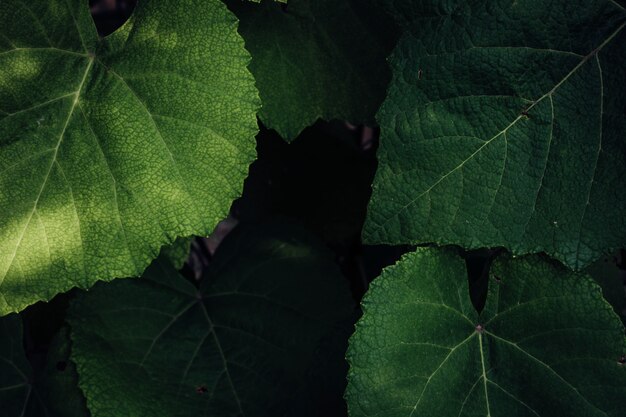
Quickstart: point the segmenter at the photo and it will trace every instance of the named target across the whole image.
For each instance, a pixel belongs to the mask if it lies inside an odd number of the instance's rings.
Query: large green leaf
[[[347,368],[344,359],[347,335],[343,338],[343,349],[332,348],[341,332],[341,323],[351,318],[353,306],[347,284],[327,251],[297,228],[271,223],[257,229],[236,229],[220,245],[210,270],[198,289],[182,277],[169,265],[159,260],[139,279],[129,279],[99,284],[74,302],[69,313],[73,341],[72,358],[77,364],[81,385],[93,417],[151,416],[231,416],[326,415],[315,412],[328,401],[341,402]],[[303,407],[308,392],[326,392],[322,398],[314,398]]]
[[[83,396],[78,387],[78,378],[74,364],[69,361],[70,350],[68,333],[66,328],[62,329],[54,338],[49,349],[47,358],[42,369],[33,370],[24,352],[22,334],[22,320],[16,313],[8,316],[0,318],[0,392],[1,416],[6,417],[82,417],[89,416]]]
[[[364,313],[350,342],[348,357],[351,365],[347,395],[351,416],[430,416],[553,417],[623,416],[626,408],[626,365],[621,363],[626,350],[623,325],[602,297],[600,289],[592,280],[536,256],[516,259],[505,256],[496,259],[490,270],[488,296],[484,310],[479,314],[473,308],[468,291],[467,274],[463,260],[452,251],[424,248],[405,256],[398,264],[385,270],[373,283],[363,302]]]
[[[250,68],[255,77],[263,105],[259,117],[266,126],[275,130],[287,140],[292,140],[306,127],[312,124],[319,118],[348,120],[356,123],[373,122],[374,115],[382,102],[390,74],[386,60],[397,39],[395,27],[373,0],[346,0],[342,1],[324,0],[290,0],[287,6],[265,0],[261,6],[239,0],[230,0],[228,4],[241,20],[240,31],[252,56]]]
[[[236,30],[236,19],[219,0],[156,0],[139,2],[130,23],[103,41],[98,39],[85,0],[3,0],[0,4],[0,255],[0,315],[17,309],[75,286],[86,288],[97,280],[139,275],[163,245],[180,235],[208,234],[240,193],[248,165],[254,157],[255,113],[259,101],[252,77],[245,67],[250,59]]]
[[[367,243],[414,243],[429,242],[458,244],[468,248],[504,246],[517,254],[544,252],[579,270],[609,250],[626,244],[626,194],[619,191],[626,175],[624,134],[626,127],[624,84],[626,77],[626,11],[614,1],[578,1],[482,0],[471,2],[396,2],[403,12],[423,10],[421,18],[417,16],[390,59],[394,76],[386,100],[378,115],[382,131],[379,165],[364,233]]]

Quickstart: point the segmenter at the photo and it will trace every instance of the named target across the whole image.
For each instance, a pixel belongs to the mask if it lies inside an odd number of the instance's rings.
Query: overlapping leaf
[[[228,4],[241,20],[240,31],[252,56],[250,68],[255,77],[263,105],[259,115],[263,123],[268,127],[274,129],[287,140],[292,140],[305,128],[320,118],[327,120],[342,119],[357,123],[371,122],[384,97],[385,90],[390,78],[386,57],[395,44],[397,38],[395,25],[386,16],[374,0],[348,0],[344,1],[320,0],[290,0],[286,7],[269,0],[259,6],[238,0],[230,0]]]
[[[157,261],[142,278],[122,280],[97,285],[73,304],[69,318],[72,328],[72,357],[77,364],[81,385],[93,417],[110,416],[274,416],[283,415],[324,416],[323,407],[340,408],[347,368],[344,359],[347,336],[341,340],[342,324],[351,319],[353,307],[347,284],[326,250],[298,228],[272,223],[256,229],[236,229],[220,245],[208,275],[198,289],[167,264]]]
[[[485,309],[479,315],[473,308],[468,291],[467,274],[463,260],[451,251],[435,249],[417,249],[377,278],[363,301],[364,313],[350,342],[348,357],[351,365],[347,396],[351,416],[407,417],[432,416],[444,417],[483,416],[568,416],[572,417],[621,416],[626,408],[626,365],[622,364],[626,346],[622,323],[602,297],[600,289],[589,277],[578,275],[539,257],[516,259],[505,257],[497,258],[490,272],[489,291]]]
[[[391,57],[393,77],[388,95],[378,115],[382,131],[379,165],[364,233],[367,243],[407,243],[430,242],[458,244],[468,248],[503,246],[518,254],[544,251],[575,269],[583,268],[609,250],[626,244],[626,194],[619,192],[626,174],[624,133],[626,129],[624,82],[626,78],[626,10],[611,0],[538,2],[523,0],[483,1],[469,3],[460,1],[394,2],[398,15],[403,15],[410,28]]]
[[[250,59],[236,30],[236,19],[219,0],[160,0],[139,2],[130,24],[103,40],[99,40],[90,17],[86,0],[5,0],[0,3],[0,314],[5,314],[75,286],[86,288],[97,280],[139,275],[162,246],[180,235],[207,234],[227,212],[232,200],[239,195],[247,168],[253,158],[258,98],[253,80],[246,67]]]

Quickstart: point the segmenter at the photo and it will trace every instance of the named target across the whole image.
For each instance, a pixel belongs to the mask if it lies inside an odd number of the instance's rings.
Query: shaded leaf
[[[377,117],[382,129],[378,169],[364,232],[365,242],[389,244],[435,242],[473,248],[503,246],[517,254],[544,252],[579,270],[604,254],[626,244],[626,194],[620,191],[626,171],[625,159],[626,101],[623,91],[626,77],[626,11],[610,0],[540,3],[523,0],[481,1],[473,2],[397,2],[400,12],[414,21],[391,57],[393,77],[387,97]],[[412,9],[416,16],[405,15]]]
[[[470,300],[465,263],[453,251],[430,248],[422,248],[406,256],[396,265],[388,268],[373,283],[363,302],[364,313],[350,342],[348,356],[351,366],[346,397],[351,416],[453,416],[569,416],[573,417],[622,416],[626,405],[626,365],[620,363],[626,350],[623,325],[603,298],[600,289],[589,277],[577,274],[537,256],[515,259],[504,256],[497,258],[491,268],[488,296],[484,310],[478,315]]]
[[[105,39],[98,39],[85,0],[30,1],[4,0],[0,5],[0,254],[0,314],[5,314],[74,287],[87,288],[97,280],[139,275],[163,245],[182,235],[208,234],[227,213],[232,200],[240,194],[249,163],[253,160],[258,98],[253,80],[246,67],[250,59],[236,30],[236,19],[219,0],[159,0],[138,3],[130,22]]]
[[[290,0],[286,7],[270,0],[258,5],[239,0],[232,0],[227,3],[240,19],[240,31],[252,56],[250,68],[255,77],[263,105],[259,117],[268,128],[274,129],[290,142],[306,127],[311,125],[318,119],[342,119],[357,123],[372,123],[376,112],[382,101],[390,75],[386,60],[397,39],[395,26],[384,14],[373,0],[348,0],[344,1],[320,0]]]
[[[341,400],[346,369],[342,365],[347,337],[343,338],[344,349],[325,347],[341,334],[342,323],[351,318],[353,307],[347,284],[326,250],[300,229],[278,223],[270,223],[257,229],[237,228],[220,245],[208,273],[198,289],[161,260],[150,267],[141,279],[123,280],[98,285],[73,303],[69,315],[73,342],[72,358],[77,362],[81,385],[93,416],[187,416],[208,415],[231,416],[324,415],[316,409]],[[330,378],[338,387],[325,395],[308,401],[312,408],[301,407],[309,391],[318,392],[325,387],[311,378]],[[328,371],[316,377],[317,366],[329,361]],[[320,352],[335,352],[320,359]]]

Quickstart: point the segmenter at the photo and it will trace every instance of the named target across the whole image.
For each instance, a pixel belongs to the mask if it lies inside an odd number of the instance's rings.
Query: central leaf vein
[[[388,222],[421,198],[428,194],[437,186],[452,174],[460,169],[482,151],[495,140],[505,133],[522,119],[526,117],[524,114],[520,114],[502,130],[498,132],[492,137],[484,142],[481,146],[455,167],[443,175],[424,191],[419,194],[397,210],[395,214],[388,218],[378,226],[380,228],[384,227]],[[597,47],[588,54],[583,57],[583,59],[556,84],[550,90],[534,101],[525,109],[524,113],[528,113],[533,108],[545,99],[550,98],[555,92],[562,85],[573,75],[590,59],[598,54],[613,38],[619,34],[626,24],[623,23]]]

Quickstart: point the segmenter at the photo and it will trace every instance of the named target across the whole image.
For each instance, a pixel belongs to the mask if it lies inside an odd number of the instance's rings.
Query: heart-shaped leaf
[[[352,319],[353,305],[347,284],[326,249],[299,228],[270,223],[258,228],[233,230],[219,247],[207,276],[203,280],[199,289],[182,277],[168,264],[158,260],[141,279],[128,279],[97,285],[73,303],[69,315],[73,338],[72,358],[77,364],[81,386],[93,417],[146,416],[268,416],[287,415],[324,416],[323,410],[328,404],[341,405],[347,367],[344,358],[347,336],[344,327]]]
[[[430,248],[422,248],[407,255],[396,265],[387,269],[373,283],[363,302],[364,313],[350,342],[348,358],[351,365],[347,395],[350,416],[408,417],[429,416],[445,417],[486,416],[571,417],[622,417],[626,406],[626,344],[622,323],[602,297],[600,289],[589,277],[574,273],[536,256],[519,259],[502,256],[493,262],[489,275],[489,292],[484,310],[479,315],[470,301],[466,268],[463,260],[452,251]]]
[[[130,23],[103,40],[98,38],[85,0],[2,0],[0,10],[0,314],[15,311],[38,300],[45,300],[74,286],[86,288],[98,280],[140,275],[162,246],[180,235],[208,234],[228,210],[233,199],[240,194],[249,163],[253,160],[258,97],[251,74],[245,69],[250,59],[236,30],[236,19],[219,0],[159,0],[139,2]]]

